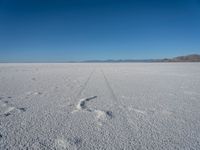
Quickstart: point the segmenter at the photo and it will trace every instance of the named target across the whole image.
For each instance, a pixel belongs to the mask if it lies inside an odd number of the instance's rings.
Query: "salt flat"
[[[0,64],[0,149],[4,150],[33,149],[57,149],[82,149],[86,150],[91,149],[196,149],[200,149],[200,63],[112,63],[71,63],[67,64]]]

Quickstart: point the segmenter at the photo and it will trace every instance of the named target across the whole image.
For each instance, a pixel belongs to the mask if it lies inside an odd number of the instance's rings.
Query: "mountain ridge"
[[[92,62],[102,63],[111,62],[117,63],[120,62],[200,62],[200,55],[198,54],[188,54],[190,55],[179,56],[171,58],[155,59],[116,59],[100,60],[92,60],[80,61],[83,62],[89,63]]]

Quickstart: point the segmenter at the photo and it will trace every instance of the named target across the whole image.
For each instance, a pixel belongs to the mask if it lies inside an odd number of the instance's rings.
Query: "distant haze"
[[[170,58],[190,54],[200,54],[200,1],[196,0],[136,0],[50,0],[46,1],[32,0],[0,0],[0,62],[50,62],[73,61],[119,59],[154,59]]]

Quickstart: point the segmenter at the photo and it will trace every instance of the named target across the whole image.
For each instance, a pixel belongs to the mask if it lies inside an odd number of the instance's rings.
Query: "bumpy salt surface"
[[[0,64],[0,149],[10,149],[14,150],[23,149],[125,149],[200,149],[200,91],[200,63],[117,63],[79,64],[75,64]]]

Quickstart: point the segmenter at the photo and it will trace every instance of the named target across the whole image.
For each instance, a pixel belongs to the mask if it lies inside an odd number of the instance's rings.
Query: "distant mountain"
[[[193,55],[181,56],[180,56],[170,59],[170,61],[175,62],[200,62],[200,55],[196,54],[191,54]]]
[[[92,62],[99,63],[121,63],[125,62],[123,63],[128,62],[200,62],[200,55],[198,54],[190,54],[192,55],[180,56],[172,58],[156,59],[136,59],[138,60],[134,59],[127,59],[111,60],[113,59],[105,60],[92,60],[82,61],[88,63]]]

